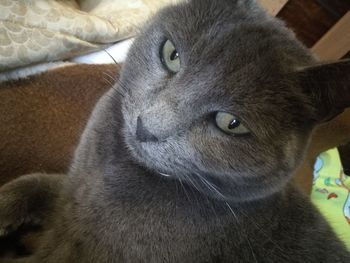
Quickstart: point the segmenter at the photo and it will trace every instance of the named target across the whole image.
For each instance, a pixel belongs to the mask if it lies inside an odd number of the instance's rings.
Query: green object
[[[325,217],[341,240],[342,239],[350,251],[350,177],[344,174],[338,150],[336,148],[320,154],[316,161],[314,168],[314,176],[313,187],[311,197],[312,201]]]

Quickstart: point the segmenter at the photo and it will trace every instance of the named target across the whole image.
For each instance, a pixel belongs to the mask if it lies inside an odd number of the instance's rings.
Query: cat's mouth
[[[180,181],[181,187],[191,188],[191,192],[197,192],[218,200],[231,200],[240,201],[244,200],[247,201],[258,198],[263,195],[265,195],[267,186],[262,182],[259,184],[249,184],[237,185],[233,178],[222,177],[211,175],[197,169],[192,164],[192,169],[186,168],[183,164],[170,162],[166,163],[157,157],[152,156],[151,153],[155,151],[156,147],[161,147],[159,143],[138,143],[135,139],[132,148],[132,154],[138,163],[155,175],[170,180]],[[147,147],[153,147],[152,151]]]
[[[170,172],[166,169],[161,168],[160,166],[160,162],[157,162],[150,154],[144,147],[147,147],[146,143],[140,143],[143,144],[135,147],[134,146],[135,153],[134,151],[134,155],[140,164],[144,166],[148,169],[152,171],[154,173],[162,177],[170,178],[174,178],[178,176],[174,176],[173,172]]]
[[[131,153],[137,162],[149,169],[164,177],[171,177],[171,176],[168,172],[158,168],[160,161],[157,162],[157,157],[153,156],[152,155],[152,151],[154,156],[156,152],[160,152],[156,150],[160,146],[161,142],[141,142],[134,137],[135,136],[129,136],[126,142]]]
[[[198,171],[196,173],[196,169],[189,170],[183,164],[170,162],[166,163],[159,159],[159,157],[152,156],[152,152],[158,151],[157,149],[161,148],[161,143],[149,142],[138,142],[137,140],[133,139],[129,146],[132,152],[132,154],[139,164],[143,166],[149,170],[156,175],[165,178],[178,180],[182,182],[181,184],[186,185],[206,195],[214,197],[216,199],[226,199],[225,194],[221,192],[221,185],[213,178],[203,173]],[[189,164],[188,164],[188,166],[194,166]]]

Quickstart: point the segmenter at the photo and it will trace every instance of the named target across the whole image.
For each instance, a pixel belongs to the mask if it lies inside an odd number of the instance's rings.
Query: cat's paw
[[[7,236],[16,231],[22,226],[27,225],[36,226],[40,225],[41,221],[37,218],[28,216],[14,215],[9,214],[7,215],[3,215],[6,213],[0,213],[0,237],[2,237]]]
[[[35,226],[41,226],[49,217],[54,209],[56,200],[59,195],[64,175],[54,174],[50,175],[46,174],[30,174],[28,175],[22,176],[15,180],[6,184],[0,188],[0,236],[3,236],[15,231],[20,227],[24,225]]]
[[[9,235],[14,232],[19,228],[24,225],[40,225],[41,220],[34,215],[29,213],[26,208],[26,201],[15,198],[13,198],[12,194],[3,193],[0,188],[0,237]]]

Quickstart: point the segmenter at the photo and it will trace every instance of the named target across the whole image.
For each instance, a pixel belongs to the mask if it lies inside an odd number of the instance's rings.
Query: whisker
[[[190,178],[190,176],[186,176],[186,177],[193,186],[199,193],[200,191],[198,187],[195,183],[193,179]]]
[[[247,241],[251,251],[254,258],[255,262],[258,262],[255,254],[251,243],[247,234],[244,228],[243,229],[244,233],[245,231],[246,239]],[[225,201],[225,203],[234,217],[238,224],[239,220],[236,214],[233,210],[231,206]]]
[[[282,252],[284,252],[284,251],[278,244],[274,242],[269,234],[264,231],[264,226],[262,226],[257,223],[253,220],[245,213],[241,210],[238,212],[241,213],[247,220],[252,225],[259,231],[263,234],[264,234],[267,239],[278,249]]]
[[[210,190],[211,189],[218,194],[223,198],[225,199],[225,196],[214,186],[215,185],[211,183],[199,174],[197,173],[195,173],[202,181],[206,186],[207,184],[207,188],[208,186]]]
[[[188,201],[190,202],[191,200],[186,190],[184,185],[183,184],[182,180],[180,178],[179,181],[184,191],[186,196],[187,196]]]
[[[119,80],[118,79],[114,77],[109,73],[106,71],[104,71],[103,74],[111,79],[111,82],[112,80],[114,84],[115,83]]]
[[[170,175],[168,174],[162,173],[158,173],[166,177],[170,177]]]
[[[195,184],[195,182],[189,177],[191,176],[185,175],[184,176],[197,191],[199,191],[199,190]],[[198,207],[200,207],[200,202],[197,198],[196,192],[195,194],[193,187],[192,189],[192,187],[190,188],[194,198],[196,200],[197,206]]]
[[[103,78],[109,85],[113,86],[114,84],[109,80],[105,78]]]
[[[258,224],[253,220],[246,214],[242,211],[240,209],[239,213],[241,213],[251,224],[251,225],[255,226],[255,228],[263,234],[274,246],[282,252],[283,252],[283,250],[277,243],[273,241],[270,235],[264,231],[264,227],[263,227]],[[217,193],[225,200],[225,196],[216,188],[218,187],[216,187],[203,177],[200,174],[196,173],[196,174],[208,188],[212,193],[213,191],[211,190],[213,190]],[[231,206],[229,206],[231,213],[234,214],[236,219],[237,219],[237,217],[235,213],[233,213]],[[229,204],[225,201],[226,203],[227,206]]]
[[[109,56],[114,62],[117,66],[118,64],[112,55],[105,49],[103,49]]]

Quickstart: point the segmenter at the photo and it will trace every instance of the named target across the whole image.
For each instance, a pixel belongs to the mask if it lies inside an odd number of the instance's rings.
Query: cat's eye
[[[217,127],[226,133],[239,136],[240,135],[246,135],[250,133],[250,131],[243,125],[239,119],[231,114],[224,112],[217,112],[215,118],[216,123]]]
[[[178,52],[175,47],[173,43],[169,40],[168,40],[166,41],[165,41],[161,48],[161,52],[160,57],[161,55],[161,60],[166,69],[173,73],[175,73],[179,72],[180,68],[180,58]]]

